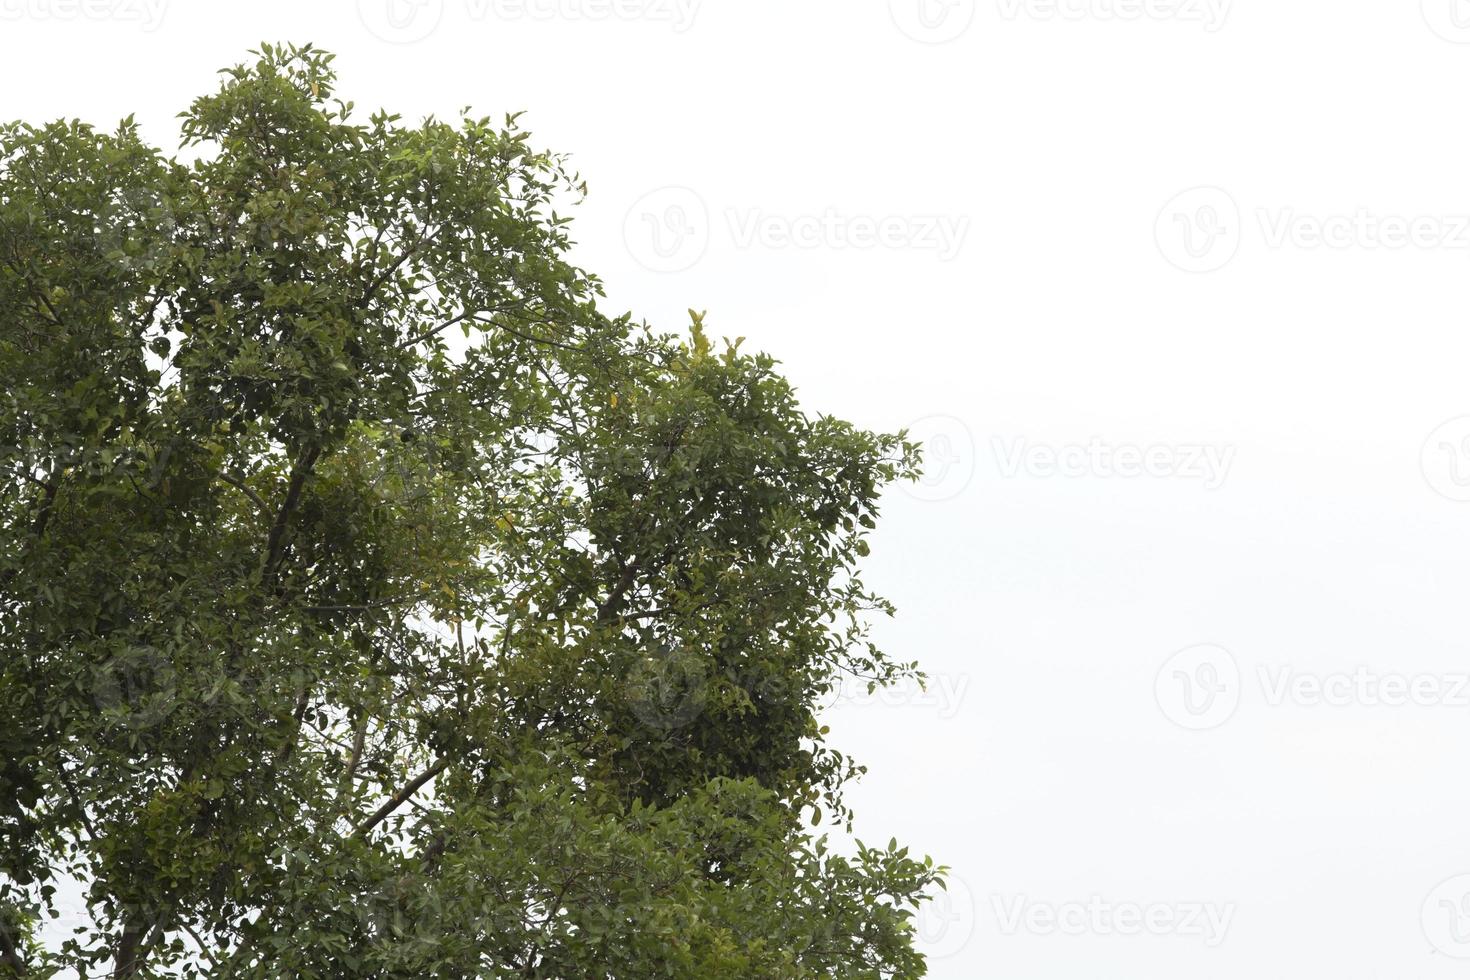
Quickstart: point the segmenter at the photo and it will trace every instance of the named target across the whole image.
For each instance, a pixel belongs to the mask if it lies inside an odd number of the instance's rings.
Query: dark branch
[[[371,816],[354,829],[352,836],[363,837],[400,807],[425,785],[446,768],[450,761],[446,758],[437,762],[411,781],[385,803]]]

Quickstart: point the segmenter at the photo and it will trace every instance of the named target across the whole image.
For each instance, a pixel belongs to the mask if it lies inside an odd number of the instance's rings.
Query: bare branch
[[[436,763],[412,780],[387,801],[371,816],[356,827],[350,836],[363,837],[400,807],[420,789],[449,766],[449,759],[445,758]]]

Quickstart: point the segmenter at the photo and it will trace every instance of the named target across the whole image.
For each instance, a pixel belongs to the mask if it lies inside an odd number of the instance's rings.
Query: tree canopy
[[[265,46],[181,114],[182,147],[171,156],[145,143],[131,118],[109,133],[76,121],[0,125],[0,963],[0,976],[409,978],[916,977],[924,972],[909,922],[942,870],[898,846],[830,845],[819,825],[851,828],[841,789],[862,768],[827,743],[816,707],[844,676],[885,684],[913,673],[869,642],[868,617],[892,610],[857,577],[884,484],[916,474],[915,445],[801,409],[773,359],[708,337],[700,314],[678,335],[599,310],[600,281],[570,263],[566,206],[586,190],[562,157],[535,149],[515,118],[405,121],[382,111],[363,121],[336,94],[331,55],[311,47]],[[45,925],[72,881],[84,890],[85,920],[74,933]]]

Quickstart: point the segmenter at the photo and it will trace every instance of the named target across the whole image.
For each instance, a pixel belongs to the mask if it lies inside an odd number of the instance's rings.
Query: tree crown
[[[852,821],[840,790],[861,768],[826,743],[815,706],[844,674],[884,684],[914,672],[868,642],[867,615],[891,610],[857,576],[884,484],[916,473],[914,445],[801,410],[772,358],[709,339],[700,313],[681,337],[599,311],[599,280],[571,264],[565,203],[585,190],[562,157],[535,150],[515,118],[404,121],[381,111],[363,122],[336,95],[331,55],[310,47],[266,46],[182,114],[183,158],[146,146],[131,118],[109,134],[75,121],[0,126],[0,652],[0,974],[235,977],[913,977],[923,972],[908,921],[939,870],[896,844],[838,854],[808,824]],[[63,943],[44,943],[36,927],[67,877],[85,883],[90,923]]]

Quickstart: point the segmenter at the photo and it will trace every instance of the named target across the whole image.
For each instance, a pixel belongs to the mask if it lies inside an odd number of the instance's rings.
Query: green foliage
[[[845,671],[884,683],[910,673],[866,641],[865,616],[889,610],[856,576],[884,483],[914,474],[914,446],[801,411],[771,358],[711,342],[697,313],[688,342],[598,311],[599,282],[566,262],[568,222],[555,208],[582,191],[561,158],[533,150],[514,118],[409,124],[381,112],[362,124],[334,94],[330,56],[310,48],[266,48],[183,114],[184,159],[147,147],[130,119],[108,134],[76,122],[0,127],[0,886],[0,974],[228,977],[919,977],[908,919],[940,871],[893,845],[841,857],[806,828],[824,817],[851,825],[840,790],[861,769],[826,744],[812,707]],[[61,945],[40,943],[36,927],[65,877],[85,882],[91,923]]]

